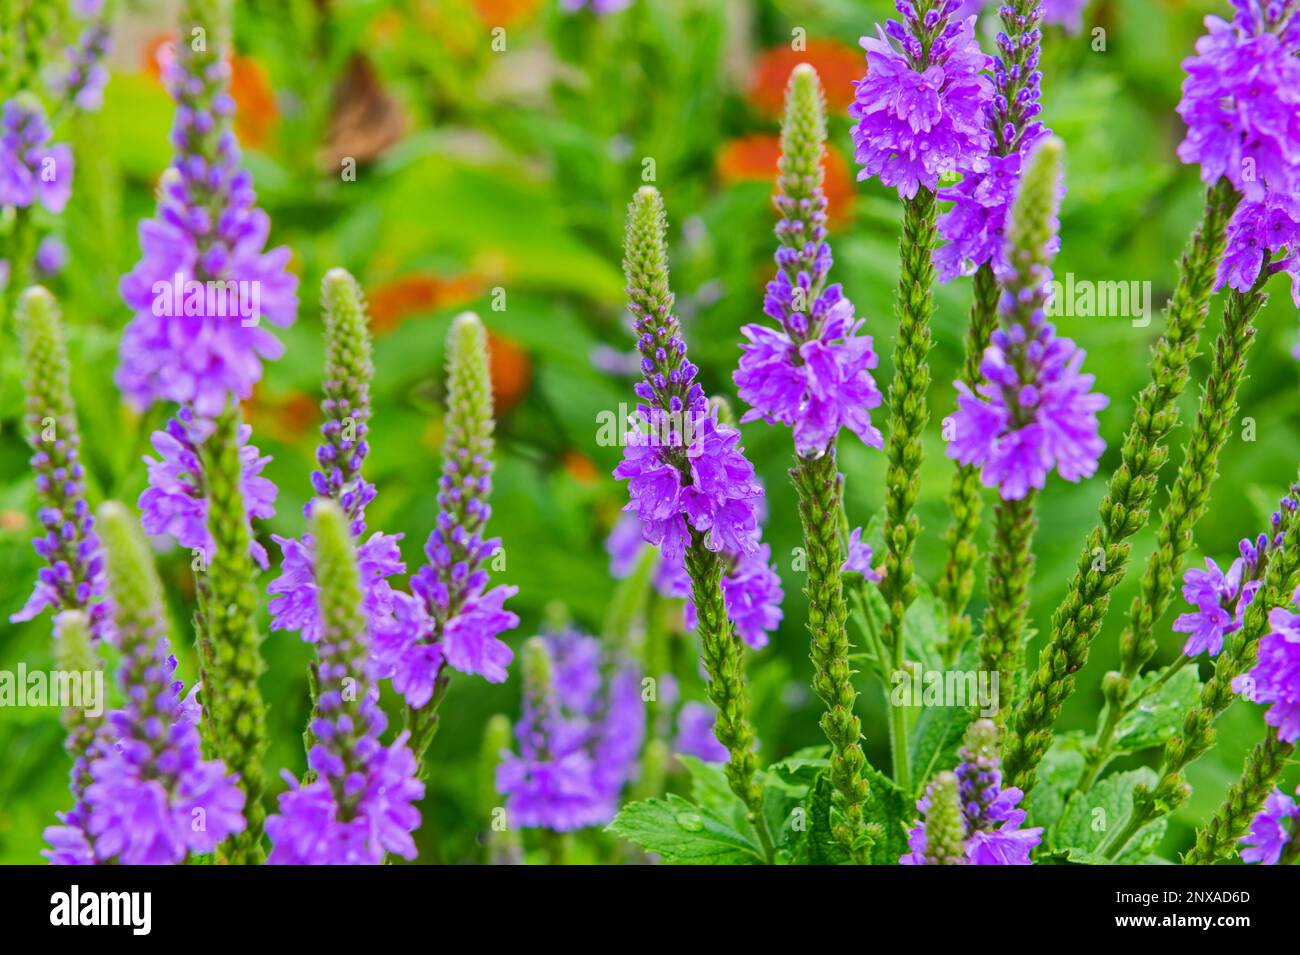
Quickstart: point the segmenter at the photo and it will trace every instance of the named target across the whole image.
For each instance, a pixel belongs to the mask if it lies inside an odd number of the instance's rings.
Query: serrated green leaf
[[[969,708],[956,706],[936,707],[922,707],[921,714],[911,732],[910,749],[910,763],[915,778],[921,786],[938,770],[953,768],[958,760],[956,753],[966,729],[973,719],[973,712]]]
[[[947,639],[947,619],[942,603],[923,582],[918,582],[918,592],[916,598],[906,611],[903,623],[905,646],[907,658],[920,663],[926,671],[941,671],[945,669],[941,650]]]
[[[869,786],[868,798],[864,806],[864,820],[879,828],[879,835],[870,851],[870,861],[874,864],[895,864],[908,850],[906,835],[916,816],[913,803],[894,782],[869,764],[864,767],[864,774]]]
[[[1163,745],[1179,728],[1186,713],[1199,700],[1202,684],[1195,666],[1185,666],[1149,697],[1143,700],[1136,710],[1121,719],[1117,728],[1115,747],[1117,753],[1132,752]],[[1159,672],[1155,671],[1146,675],[1135,683],[1133,693],[1140,693],[1158,677]]]
[[[1052,829],[1061,818],[1068,798],[1082,776],[1085,761],[1082,751],[1084,736],[1079,730],[1057,735],[1039,767],[1036,784],[1025,800],[1029,826],[1043,826],[1045,830],[1044,845],[1055,846],[1051,841]]]
[[[1132,811],[1133,791],[1138,784],[1154,787],[1157,777],[1152,769],[1144,767],[1139,769],[1110,775],[1095,784],[1088,793],[1073,793],[1068,799],[1061,817],[1051,831],[1050,845],[1053,850],[1065,853],[1070,860],[1081,864],[1102,864],[1113,860],[1103,860],[1097,852],[1112,832],[1126,823]],[[1154,850],[1163,835],[1168,820],[1162,817],[1140,830],[1114,863],[1137,863]]]
[[[717,865],[749,865],[763,863],[762,850],[746,835],[735,830],[730,822],[708,807],[696,805],[674,794],[662,799],[657,798],[626,804],[606,829],[658,855],[666,864]]]
[[[828,775],[823,771],[816,778],[808,793],[804,826],[799,830],[792,830],[785,847],[790,854],[789,861],[795,864],[822,865],[833,865],[846,864],[850,858],[848,852],[833,836],[834,822],[832,815],[834,791]]]

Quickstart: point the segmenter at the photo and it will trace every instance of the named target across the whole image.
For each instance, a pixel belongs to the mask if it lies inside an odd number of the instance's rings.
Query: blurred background
[[[881,352],[880,387],[890,379],[899,210],[896,195],[874,183],[856,184],[845,109],[866,63],[857,40],[893,10],[877,0],[638,0],[617,13],[568,12],[553,0],[239,0],[236,8],[234,74],[238,133],[276,244],[289,244],[302,285],[300,316],[247,408],[257,446],[274,457],[266,472],[280,487],[276,518],[258,525],[259,536],[300,534],[316,442],[322,345],[317,290],[324,270],[342,264],[363,282],[373,311],[376,367],[369,475],[380,491],[368,514],[372,528],[401,533],[410,570],[434,519],[443,394],[442,343],[452,315],[473,308],[489,325],[500,440],[491,530],[503,537],[509,566],[494,579],[520,586],[510,606],[524,618],[512,646],[564,614],[596,633],[614,588],[604,544],[626,495],[610,476],[620,449],[597,445],[598,416],[631,399],[632,365],[620,270],[623,213],[633,190],[649,177],[666,197],[678,309],[706,390],[730,396],[741,325],[760,318],[763,285],[772,273],[772,193],[782,92],[791,67],[806,59],[820,70],[832,118],[826,168],[835,270]],[[1202,185],[1176,158],[1180,61],[1191,52],[1205,13],[1227,14],[1227,2],[1094,0],[1077,26],[1050,26],[1045,40],[1044,118],[1066,142],[1068,175],[1058,272],[1093,281],[1150,281],[1157,314],[1146,328],[1126,317],[1058,319],[1062,332],[1080,342],[1110,404],[1101,417],[1108,448],[1097,477],[1076,487],[1054,479],[1041,498],[1032,616],[1037,632],[1047,631],[1114,465],[1175,275],[1175,259],[1200,213]],[[112,384],[118,334],[128,318],[115,287],[138,256],[135,224],[153,210],[153,187],[168,162],[172,105],[159,80],[156,52],[173,37],[175,10],[165,3],[126,2],[117,28],[105,107],[55,131],[77,155],[73,202],[54,228],[69,249],[69,265],[45,280],[63,301],[92,498],[134,501],[146,480],[141,456],[164,411],[141,417],[126,410]],[[1242,391],[1241,414],[1255,429],[1229,438],[1213,508],[1199,527],[1193,560],[1233,557],[1239,537],[1256,534],[1295,473],[1299,405],[1295,310],[1283,282],[1274,281]],[[767,648],[749,656],[763,760],[823,742],[809,682],[804,598],[790,558],[801,537],[786,472],[792,451],[788,430],[746,424],[743,440],[769,491],[767,539],[785,586],[785,620]],[[478,749],[488,716],[518,713],[518,667],[503,686],[458,676],[443,706],[419,839],[421,862],[476,860],[485,780]],[[0,863],[39,861],[42,829],[69,803],[61,727],[52,709],[0,708]],[[933,582],[941,569],[951,463],[944,458],[937,420],[950,411],[971,288],[961,279],[937,290],[931,425],[919,499],[918,573]],[[21,607],[36,573],[32,482],[18,425],[21,398],[9,380],[0,412],[0,615]],[[264,646],[272,744],[267,771],[302,770],[308,648],[294,634],[271,633]],[[1196,792],[1172,820],[1162,855],[1185,848],[1193,823],[1214,809],[1263,727],[1256,707],[1236,706],[1222,720],[1219,746],[1189,771]],[[1100,692],[1153,534],[1135,539],[1135,561],[1060,724],[1089,730],[1101,706]],[[867,524],[883,503],[883,456],[848,439],[840,445],[852,524]],[[51,667],[49,616],[22,626],[0,623],[0,669]],[[188,623],[193,593],[188,553],[161,551],[185,680],[195,673]],[[860,706],[869,758],[889,765],[881,692],[862,675]],[[1174,601],[1156,663],[1172,658],[1183,641],[1170,631]],[[1196,386],[1183,396],[1184,421],[1195,413]],[[984,15],[980,30],[988,52],[995,16]],[[1186,427],[1162,476],[1172,478]],[[1217,334],[1221,296],[1206,327]]]

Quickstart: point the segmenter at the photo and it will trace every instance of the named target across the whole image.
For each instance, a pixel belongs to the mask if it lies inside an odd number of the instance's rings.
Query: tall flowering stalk
[[[993,140],[986,172],[967,172],[955,187],[939,191],[937,198],[954,202],[952,207],[938,218],[939,236],[947,242],[934,251],[940,282],[973,272],[973,298],[966,337],[962,380],[977,388],[983,379],[979,367],[998,319],[999,282],[1009,272],[1005,236],[1009,215],[1023,166],[1035,145],[1051,131],[1035,118],[1041,113],[1041,27],[1043,7],[1039,0],[1015,0],[999,7],[1003,30],[997,37],[998,54],[994,62],[994,96],[986,111],[986,121]],[[973,589],[978,549],[975,539],[981,517],[982,504],[978,468],[959,463],[950,487],[948,504],[952,517],[945,535],[948,557],[937,590],[948,616],[948,641],[943,653],[949,662],[955,661],[971,634],[971,620],[965,610]]]
[[[1261,642],[1270,628],[1270,611],[1290,603],[1300,582],[1300,483],[1296,483],[1273,516],[1265,545],[1256,556],[1263,581],[1242,611],[1240,625],[1224,631],[1222,651],[1215,662],[1214,675],[1204,684],[1198,703],[1185,714],[1179,731],[1166,742],[1155,786],[1135,789],[1132,815],[1122,829],[1117,829],[1102,847],[1105,857],[1114,859],[1143,826],[1179,807],[1191,792],[1182,775],[1185,768],[1213,745],[1215,738],[1214,720],[1235,700],[1234,692],[1244,692],[1254,699],[1264,699],[1258,688],[1272,671],[1261,655]],[[1265,718],[1273,725],[1278,725],[1277,717]],[[1277,643],[1270,641],[1270,649],[1278,649]],[[1263,665],[1251,670],[1259,659]],[[1281,642],[1284,647],[1289,641],[1284,637]],[[1276,716],[1287,712],[1284,706]]]
[[[493,683],[504,682],[513,653],[499,635],[518,625],[518,616],[504,609],[504,601],[518,592],[516,587],[503,585],[488,589],[488,562],[501,551],[500,538],[484,538],[489,518],[494,427],[486,332],[478,317],[467,312],[453,320],[447,343],[447,405],[442,467],[438,496],[440,512],[423,550],[429,561],[410,579],[412,594],[393,592],[392,619],[376,633],[376,655],[382,670],[406,701],[406,725],[411,735],[411,747],[423,770],[423,755],[437,730],[438,709],[452,678],[448,668],[482,676]]]
[[[758,510],[764,493],[739,445],[739,431],[720,424],[695,376],[698,369],[687,357],[668,282],[665,211],[658,191],[642,186],[629,206],[624,263],[628,294],[644,378],[635,386],[641,430],[631,432],[615,477],[627,480],[631,500],[626,510],[637,513],[645,540],[660,547],[667,562],[684,561],[690,579],[710,697],[718,710],[714,733],[730,754],[725,772],[731,789],[743,803],[769,860],[773,844],[762,813],[762,792],[755,780],[754,734],[749,721],[749,696],[744,675],[743,647],[727,615],[721,584],[724,548],[748,555],[758,550]]]
[[[85,611],[93,636],[101,637],[109,616],[103,600],[106,586],[102,557],[93,518],[85,496],[85,474],[80,458],[80,436],[70,386],[70,371],[57,302],[45,288],[33,287],[22,293],[18,313],[18,327],[22,349],[26,398],[24,424],[33,453],[30,463],[35,475],[39,519],[45,534],[33,541],[34,549],[49,564],[39,572],[34,591],[22,609],[10,616],[11,623],[33,619],[45,609]]]
[[[1157,529],[1157,547],[1148,558],[1140,588],[1131,605],[1128,623],[1120,638],[1121,668],[1105,680],[1106,715],[1097,735],[1086,751],[1086,766],[1078,788],[1085,792],[1112,756],[1115,736],[1121,720],[1135,709],[1147,695],[1133,693],[1133,683],[1158,648],[1154,627],[1162,617],[1173,594],[1173,583],[1182,570],[1186,553],[1192,544],[1195,526],[1208,509],[1211,488],[1218,474],[1218,458],[1236,417],[1238,388],[1244,376],[1246,353],[1255,336],[1253,321],[1267,299],[1258,286],[1247,294],[1230,291],[1224,313],[1223,328],[1217,339],[1210,373],[1206,377],[1193,430]]]
[[[852,682],[841,567],[845,560],[839,531],[844,523],[843,480],[836,467],[836,442],[840,428],[847,426],[867,445],[879,448],[883,440],[867,413],[882,400],[870,371],[877,363],[870,336],[857,335],[862,324],[838,284],[826,285],[833,257],[826,239],[826,202],[821,164],[826,140],[824,97],[816,71],[806,63],[795,68],[788,84],[776,205],[782,216],[776,230],[779,241],[776,278],[768,285],[763,311],[780,323],[779,330],[755,323],[741,329],[748,340],[735,377],[741,398],[752,407],[742,420],[762,419],[793,426],[797,465],[789,473],[798,493],[808,567],[809,626],[815,689],[828,707],[820,723],[832,746],[831,775],[847,819],[843,841],[851,846],[862,831],[862,805],[867,796],[860,724],[854,710],[857,694]]]
[[[407,745],[408,734],[404,732],[388,747],[379,740],[388,722],[379,705],[359,568],[347,515],[335,501],[321,498],[312,505],[312,537],[315,543],[313,568],[317,587],[318,627],[316,675],[319,691],[310,731],[315,740],[307,759],[313,778],[302,786],[288,776],[291,788],[279,797],[279,811],[265,821],[272,848],[267,861],[273,864],[380,864],[389,852],[414,860],[416,850],[412,834],[421,821],[415,804],[424,796],[424,784],[417,778],[417,762]]]
[[[122,506],[111,501],[98,510],[104,541],[115,642],[121,658],[118,677],[128,703],[110,714],[102,745],[94,747],[85,794],[89,838],[87,862],[134,864],[179,864],[193,853],[207,853],[245,828],[245,795],[222,761],[202,758],[194,712],[180,696],[181,684],[172,681],[177,662],[171,654],[162,589],[147,545],[137,525]]]
[[[257,685],[263,666],[255,617],[258,599],[253,560],[265,566],[266,556],[250,534],[249,515],[267,516],[274,487],[256,477],[263,460],[249,447],[237,404],[261,377],[263,359],[277,357],[283,347],[260,322],[292,323],[297,310],[297,278],[286,271],[288,249],[264,250],[270,219],[257,207],[250,176],[241,166],[231,123],[235,104],[229,92],[229,4],[224,0],[186,0],[181,9],[181,41],[164,73],[176,106],[171,140],[176,154],[161,183],[157,215],[140,224],[141,261],[120,282],[121,296],[134,313],[122,337],[116,382],[128,399],[140,408],[165,400],[183,405],[175,423],[154,439],[164,462],[150,466],[151,487],[140,500],[147,528],[166,527],[204,557],[195,563],[199,606],[197,642],[202,679],[205,744],[237,772],[247,797],[247,827],[222,849],[223,858],[244,863],[262,860],[262,756],[266,747],[264,704]]]
[[[933,311],[934,249],[936,242],[936,190],[942,174],[986,171],[992,140],[983,120],[993,86],[982,71],[990,64],[974,38],[974,17],[954,20],[960,0],[900,0],[896,5],[903,21],[888,21],[875,38],[863,38],[869,70],[855,86],[855,102],[850,106],[859,179],[878,176],[883,184],[897,188],[904,204],[898,296],[895,308],[899,327],[890,389],[884,534],[886,552],[881,590],[889,610],[883,637],[900,670],[903,664],[903,615],[915,596],[911,554],[920,527],[914,509],[919,487],[923,432],[928,420],[930,320]],[[891,707],[894,776],[903,789],[910,789],[905,708]]]
[[[394,592],[387,578],[405,571],[398,546],[401,536],[376,532],[366,539],[365,507],[374,500],[376,488],[362,476],[362,467],[369,449],[367,439],[371,411],[370,384],[373,374],[370,336],[363,294],[356,280],[345,269],[331,269],[322,280],[325,339],[324,399],[321,405],[324,418],[311,484],[317,496],[305,506],[309,517],[315,500],[332,499],[344,510],[354,539],[364,597],[363,602],[372,639],[390,619]],[[272,537],[282,550],[281,575],[269,586],[272,630],[297,630],[309,644],[319,640],[320,620],[313,563],[314,541],[309,533],[300,539]]]
[[[1062,149],[1058,139],[1044,139],[1029,158],[1007,228],[1009,272],[1005,278],[1000,307],[1002,327],[994,332],[980,368],[984,383],[974,392],[963,382],[957,382],[958,408],[950,420],[954,432],[947,453],[965,465],[980,467],[980,480],[999,491],[989,575],[989,601],[980,642],[981,667],[999,673],[999,717],[1004,719],[1019,673],[1032,567],[1031,543],[1035,526],[1034,497],[1052,469],[1071,482],[1093,474],[1104,445],[1098,434],[1097,412],[1107,404],[1107,399],[1090,391],[1094,378],[1080,371],[1085,353],[1070,340],[1059,336],[1045,318],[1052,251],[1057,244]]]

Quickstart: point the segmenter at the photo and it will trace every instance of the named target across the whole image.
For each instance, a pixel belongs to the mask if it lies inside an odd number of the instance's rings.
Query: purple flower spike
[[[298,278],[286,270],[290,254],[285,246],[264,252],[270,226],[268,215],[257,207],[250,174],[240,167],[240,151],[230,126],[235,104],[229,93],[230,68],[224,57],[226,43],[210,38],[207,51],[195,51],[189,43],[177,45],[177,58],[166,67],[166,80],[177,105],[172,133],[175,158],[160,182],[157,214],[138,226],[142,258],[120,283],[120,293],[134,314],[122,337],[116,382],[126,397],[142,409],[162,400],[191,405],[198,416],[213,417],[226,407],[230,396],[246,400],[262,373],[262,361],[280,356],[283,345],[263,326],[263,321],[286,327],[296,318]]]
[[[1300,739],[1300,616],[1285,608],[1275,608],[1270,611],[1268,619],[1271,630],[1260,641],[1257,663],[1248,673],[1235,677],[1232,688],[1254,702],[1271,704],[1265,715],[1265,723],[1276,728],[1278,737],[1284,743],[1293,743]]]
[[[612,821],[624,786],[635,777],[647,721],[637,672],[603,655],[599,640],[572,631],[531,639],[524,648],[524,709],[516,729],[520,753],[503,753],[497,772],[497,787],[507,798],[506,807],[511,825],[567,831]]]

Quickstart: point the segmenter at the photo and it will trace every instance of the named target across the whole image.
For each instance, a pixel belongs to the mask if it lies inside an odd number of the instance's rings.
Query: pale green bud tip
[[[716,412],[718,422],[723,425],[734,427],[736,426],[736,418],[732,407],[725,397],[719,396],[714,396],[709,399],[710,409]]]
[[[348,521],[339,504],[331,499],[318,499],[312,505],[311,522],[315,545],[315,573],[322,617],[330,624],[351,628],[354,621],[348,618],[358,617],[362,597],[358,573]]]
[[[18,306],[20,313],[32,316],[49,315],[57,310],[57,301],[51,292],[43,286],[35,285],[24,290],[20,296]]]
[[[539,636],[533,636],[525,642],[522,653],[523,681],[536,693],[547,694],[551,684],[552,662],[548,646],[544,638]]]
[[[105,563],[110,596],[119,622],[125,615],[136,613],[161,615],[162,595],[161,586],[149,548],[137,521],[123,504],[108,500],[97,509],[97,526],[105,554]]]
[[[317,498],[312,505],[311,518],[314,536],[319,550],[323,553],[345,551],[350,547],[351,541],[346,518],[339,504],[331,499]]]
[[[997,737],[998,733],[996,725],[991,719],[978,719],[968,726],[964,741],[965,749],[970,753],[969,759],[993,757],[997,750]]]
[[[498,713],[490,717],[485,726],[484,733],[484,752],[494,758],[503,750],[510,747],[513,739],[513,728],[510,718],[504,714]]]
[[[332,315],[357,313],[361,311],[363,294],[360,286],[356,279],[345,269],[336,267],[329,270],[322,279],[321,290],[322,302],[327,312]]]
[[[85,671],[94,667],[88,616],[80,610],[70,609],[61,612],[54,618],[54,636],[57,663],[60,669],[71,671]]]

